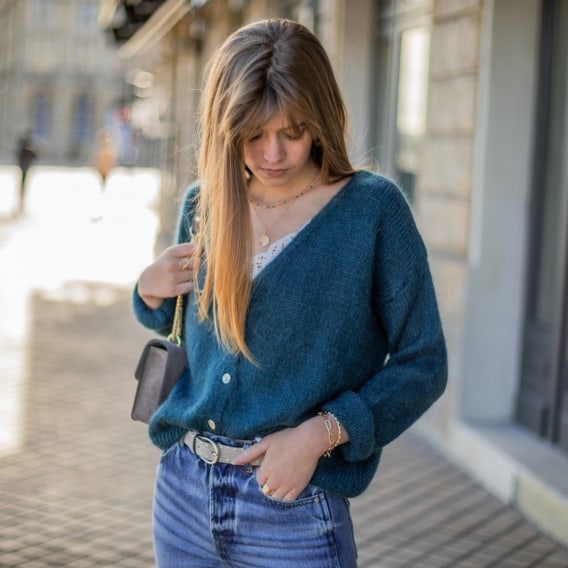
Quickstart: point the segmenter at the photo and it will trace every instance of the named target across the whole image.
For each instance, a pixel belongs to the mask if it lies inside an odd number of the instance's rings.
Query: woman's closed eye
[[[302,125],[298,127],[289,127],[280,131],[279,135],[287,140],[292,141],[296,141],[302,139],[307,129],[306,125]],[[264,136],[265,132],[258,132],[249,137],[247,141],[252,142],[259,140]]]

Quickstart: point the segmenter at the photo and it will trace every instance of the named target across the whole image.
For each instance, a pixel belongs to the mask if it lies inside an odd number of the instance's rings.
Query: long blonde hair
[[[245,342],[245,323],[252,288],[250,265],[253,248],[247,189],[249,173],[243,159],[243,143],[278,111],[282,112],[292,125],[305,124],[313,137],[312,158],[321,169],[321,181],[325,184],[353,174],[346,148],[347,120],[346,109],[328,57],[318,39],[305,27],[288,19],[262,20],[246,26],[230,35],[208,64],[201,102],[201,142],[198,164],[201,186],[198,201],[200,224],[196,255],[200,262],[200,270],[196,271],[195,289],[201,320],[212,319],[217,337],[229,352],[244,354],[250,361],[254,359]],[[198,273],[204,277],[200,285]]]

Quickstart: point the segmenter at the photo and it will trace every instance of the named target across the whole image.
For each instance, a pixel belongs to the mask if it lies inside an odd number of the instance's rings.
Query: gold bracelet
[[[327,431],[329,440],[329,445],[328,449],[324,452],[323,457],[327,458],[331,457],[331,452],[339,445],[341,438],[341,426],[336,416],[331,413],[327,412],[320,412],[317,414],[323,417],[324,421],[324,425]],[[333,429],[331,421],[328,417],[332,417],[335,421],[337,425],[338,432],[337,437],[334,442]]]
[[[327,431],[329,440],[329,445],[328,449],[324,452],[323,457],[329,458],[334,447],[333,436],[333,428],[331,422],[331,420],[327,417],[327,413],[319,412],[318,415],[322,417],[324,421],[324,425]]]
[[[327,414],[333,418],[335,420],[337,427],[338,432],[336,441],[335,442],[333,449],[337,448],[340,444],[341,443],[342,431],[341,424],[337,417],[333,414],[328,412]]]

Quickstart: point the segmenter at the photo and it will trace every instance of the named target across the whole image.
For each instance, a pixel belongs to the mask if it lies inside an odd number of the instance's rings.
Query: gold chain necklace
[[[319,171],[318,171],[306,187],[301,191],[299,193],[292,196],[275,202],[269,203],[265,203],[253,200],[252,198],[249,198],[249,202],[257,207],[262,207],[268,209],[275,208],[286,204],[290,202],[294,201],[304,195],[312,189],[315,185],[316,178],[318,177]]]
[[[257,242],[261,247],[266,248],[270,244],[271,240],[269,234],[272,230],[279,222],[283,218],[285,214],[288,210],[290,206],[289,203],[288,207],[284,208],[282,212],[272,224],[267,228],[262,221],[261,217],[253,206],[253,210],[263,230],[263,232],[259,238],[258,238]]]
[[[262,247],[265,248],[270,244],[271,240],[269,234],[282,219],[291,206],[291,203],[312,189],[315,185],[315,181],[318,176],[319,172],[318,172],[306,187],[299,193],[293,196],[277,202],[266,204],[249,199],[249,201],[253,206],[252,208],[263,230],[263,232],[256,242]],[[255,207],[263,207],[267,209],[275,208],[286,204],[288,205],[271,225],[267,228],[263,222]]]

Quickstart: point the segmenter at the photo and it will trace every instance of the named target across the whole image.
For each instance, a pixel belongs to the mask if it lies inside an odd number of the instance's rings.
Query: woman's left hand
[[[280,500],[291,501],[295,500],[310,482],[319,460],[328,447],[328,439],[321,417],[314,417],[294,428],[287,428],[267,436],[243,452],[233,463],[237,465],[244,465],[262,456],[262,461],[256,473],[258,481],[266,494]]]

